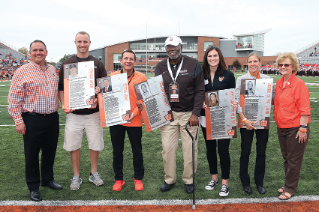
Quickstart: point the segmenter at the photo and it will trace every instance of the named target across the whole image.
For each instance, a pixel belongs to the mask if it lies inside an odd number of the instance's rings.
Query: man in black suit
[[[112,87],[109,83],[109,81],[107,78],[103,80],[103,85],[105,86],[102,90],[103,94],[104,93],[112,91]]]

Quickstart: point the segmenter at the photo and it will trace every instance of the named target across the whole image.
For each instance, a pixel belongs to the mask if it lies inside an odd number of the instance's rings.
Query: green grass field
[[[169,192],[161,193],[159,188],[164,179],[164,174],[161,153],[162,149],[160,131],[158,130],[148,133],[143,129],[143,146],[145,173],[144,182],[145,189],[137,193],[134,189],[132,155],[129,140],[125,139],[124,162],[124,172],[126,184],[120,192],[111,191],[114,181],[114,175],[112,167],[112,149],[108,127],[104,129],[104,136],[105,148],[100,153],[98,170],[105,184],[103,186],[97,187],[88,180],[90,169],[90,163],[86,137],[84,136],[81,151],[82,155],[80,167],[80,171],[83,182],[79,191],[70,191],[69,187],[73,174],[69,154],[62,148],[64,139],[64,126],[61,125],[55,164],[55,181],[65,187],[62,191],[55,191],[41,187],[40,191],[44,200],[132,200],[177,199],[187,200],[193,197],[185,192],[183,183],[181,179],[183,168],[183,158],[180,144],[177,154],[177,183]],[[0,147],[0,185],[1,189],[0,200],[30,200],[29,193],[25,181],[23,143],[22,136],[16,132],[14,126],[1,126]],[[284,185],[284,176],[283,161],[277,137],[276,124],[272,122],[270,126],[270,133],[267,151],[266,171],[264,183],[267,193],[261,196],[252,183],[253,193],[249,196],[243,191],[239,177],[240,135],[238,131],[238,138],[231,140],[230,150],[231,156],[231,173],[229,181],[230,193],[228,198],[249,198],[273,197],[278,196],[277,189]],[[311,96],[312,120],[310,137],[304,158],[297,195],[318,195],[318,179],[319,169],[317,165],[319,161],[318,154],[319,150],[317,134],[319,129],[319,114],[318,110],[319,86],[308,86]],[[219,195],[220,185],[214,191],[207,191],[203,188],[211,178],[208,167],[205,143],[200,131],[199,141],[198,169],[196,175],[196,199],[220,199]],[[7,98],[10,82],[0,82],[0,125],[13,125],[14,123],[7,111]],[[253,183],[253,176],[255,160],[255,145],[252,146],[251,161],[249,171]],[[301,77],[306,82],[319,83],[319,78],[307,77]],[[61,124],[65,123],[65,113],[60,109],[59,111]],[[272,76],[275,83],[281,76]],[[236,74],[237,78],[242,74]],[[148,73],[148,77],[153,75]]]

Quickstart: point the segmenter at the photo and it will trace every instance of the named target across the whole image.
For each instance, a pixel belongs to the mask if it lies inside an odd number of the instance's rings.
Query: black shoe
[[[34,190],[36,191],[31,191],[30,194],[31,200],[34,201],[42,201],[42,198],[40,193],[39,190]]]
[[[49,187],[50,189],[57,190],[61,190],[64,188],[62,186],[56,183],[52,180],[50,181],[49,181],[41,186],[45,187]]]
[[[168,184],[164,181],[165,182],[161,185],[160,190],[160,191],[164,192],[168,191],[172,188],[175,183],[171,184]]]
[[[193,184],[185,184],[185,191],[188,193],[193,193]]]
[[[257,186],[257,189],[260,194],[265,194],[266,193],[265,188],[261,186]]]
[[[251,194],[252,192],[252,188],[250,186],[246,186],[245,185],[244,190],[247,194]]]

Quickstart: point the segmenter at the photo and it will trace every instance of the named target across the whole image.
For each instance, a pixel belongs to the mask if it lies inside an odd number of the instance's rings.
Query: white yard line
[[[92,206],[113,205],[111,206],[118,205],[125,205],[129,206],[134,205],[192,205],[192,200],[135,200],[137,201],[129,200],[102,200],[98,201],[86,200],[61,201],[55,201],[45,200],[40,202],[28,201],[16,201],[13,200],[9,201],[0,201],[0,205],[5,206],[13,205],[18,206],[24,206],[28,205],[33,206]],[[279,203],[290,202],[313,201],[319,201],[319,195],[311,195],[309,196],[295,196],[290,199],[286,201],[279,200],[277,197],[259,198],[238,198],[220,199],[216,199],[196,200],[196,205],[221,204],[249,203]]]

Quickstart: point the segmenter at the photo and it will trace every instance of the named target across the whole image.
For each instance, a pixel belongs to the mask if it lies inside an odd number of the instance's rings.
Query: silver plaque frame
[[[143,110],[141,111],[146,129],[147,133],[154,130],[171,122],[173,119],[171,108],[165,91],[164,86],[162,75],[159,75],[141,83],[135,85],[135,89],[137,98],[139,103],[143,104]]]
[[[205,110],[206,124],[206,140],[224,139],[237,138],[236,123],[236,112],[233,106],[235,102],[235,89],[224,89],[226,90],[211,91],[205,93],[205,104],[208,106]],[[211,101],[210,99],[215,100],[215,99],[218,101]]]
[[[240,106],[242,107],[242,111],[246,118],[251,121],[255,122],[257,123],[252,125],[257,129],[269,129],[270,115],[271,111],[271,107],[273,88],[273,78],[266,78],[262,79],[241,79],[240,102]],[[246,128],[245,124],[243,124],[242,120],[239,116],[238,125],[239,128]],[[253,91],[248,91],[248,89],[253,89]],[[253,86],[250,85],[253,84]]]
[[[131,111],[129,93],[128,85],[127,80],[127,73],[122,73],[124,74],[119,74],[108,77],[98,78],[97,81],[97,86],[100,87],[102,92],[98,94],[99,106],[101,125],[101,127],[106,127],[121,124],[129,123],[129,119],[131,115]],[[104,86],[104,81],[108,81],[108,88],[107,90],[105,84]]]

